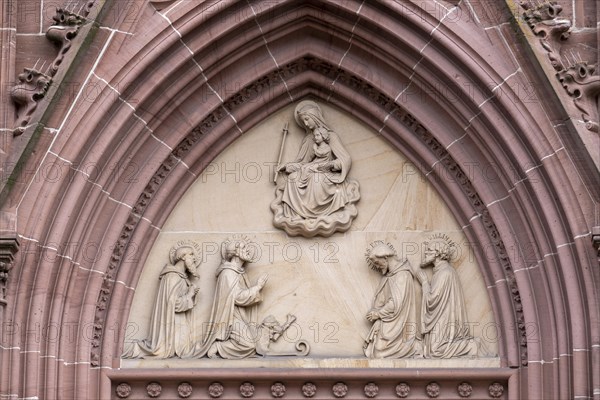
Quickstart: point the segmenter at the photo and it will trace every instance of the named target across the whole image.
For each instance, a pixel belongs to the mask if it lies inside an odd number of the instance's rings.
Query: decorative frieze
[[[245,399],[255,398],[259,399],[274,398],[304,398],[337,399],[349,398],[354,399],[367,399],[380,398],[384,399],[413,397],[422,398],[462,398],[495,399],[506,398],[506,376],[499,381],[492,378],[476,377],[468,382],[460,379],[459,374],[455,374],[454,378],[437,376],[429,380],[424,376],[417,380],[401,382],[383,373],[380,378],[364,382],[372,377],[361,377],[349,370],[339,374],[345,375],[343,381],[324,381],[322,376],[318,379],[319,383],[308,382],[290,377],[286,380],[274,380],[263,376],[254,378],[252,371],[244,372],[249,376],[247,381],[238,381],[224,373],[223,380],[216,382],[196,378],[182,382],[175,377],[178,372],[174,371],[173,377],[162,380],[155,377],[143,377],[143,373],[137,377],[129,379],[125,382],[113,378],[113,399],[140,398],[161,398],[170,393],[176,393],[178,398],[191,398],[194,392],[205,390],[210,398]],[[315,374],[323,375],[322,371]],[[273,376],[278,374],[272,371]]]

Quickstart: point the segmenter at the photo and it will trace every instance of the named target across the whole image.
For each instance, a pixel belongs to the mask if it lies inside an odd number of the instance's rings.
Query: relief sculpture
[[[366,254],[367,262],[373,270],[378,271],[382,276],[375,293],[372,307],[365,317],[373,324],[365,341],[364,348],[365,355],[370,358],[397,358],[410,357],[420,354],[420,343],[417,339],[415,295],[413,274],[407,260],[401,260],[392,246],[380,241],[375,241],[367,250]]]
[[[270,314],[259,325],[257,317],[257,305],[262,302],[262,290],[268,279],[268,274],[262,274],[255,284],[251,284],[246,273],[246,267],[248,263],[253,261],[253,253],[250,240],[242,235],[234,235],[223,242],[221,249],[222,261],[216,272],[217,282],[208,328],[204,335],[201,343],[197,343],[192,356],[198,358],[207,356],[211,358],[238,359],[259,355],[263,356],[272,355],[283,355],[269,351],[270,344],[280,338],[283,333],[295,320],[295,316],[287,315],[287,321],[282,325]],[[296,344],[297,351],[286,355],[308,355],[309,348],[307,342],[301,341]]]
[[[126,342],[122,358],[213,358],[238,359],[256,356],[306,356],[311,349],[306,341],[300,340],[295,343],[295,351],[275,351],[271,349],[271,344],[277,341],[296,320],[294,315],[288,314],[284,323],[279,323],[274,316],[268,315],[259,324],[257,316],[258,306],[263,301],[262,290],[268,279],[268,274],[262,274],[255,284],[251,284],[246,272],[247,263],[253,262],[253,247],[248,238],[242,235],[233,235],[221,244],[221,262],[216,271],[216,285],[209,321],[194,321],[195,317],[192,311],[200,299],[199,289],[192,280],[199,278],[197,271],[200,258],[200,246],[194,242],[186,240],[178,242],[170,251],[170,263],[165,266],[159,276],[160,282],[151,318],[149,337],[145,339]],[[198,339],[194,331],[201,323],[203,331]]]
[[[415,275],[422,286],[423,292],[421,314],[421,320],[423,340],[423,355],[427,358],[447,358],[465,356],[477,356],[479,352],[486,353],[479,342],[470,334],[462,287],[457,273],[449,262],[454,252],[454,244],[446,235],[436,234],[425,245],[425,254],[421,264],[421,270]],[[424,269],[433,266],[433,274],[430,280]]]
[[[274,225],[293,236],[301,235],[306,237],[321,236],[328,237],[337,231],[342,232],[347,231],[357,214],[355,203],[360,199],[358,182],[348,177],[352,162],[349,154],[337,133],[330,128],[325,121],[320,107],[313,101],[307,100],[299,103],[295,110],[294,115],[297,124],[305,130],[306,134],[294,161],[278,166],[278,172],[284,173],[282,181],[277,187],[275,200],[270,204],[274,215]]]
[[[200,248],[197,243],[190,241],[181,241],[171,248],[169,256],[171,262],[165,266],[159,276],[160,283],[151,319],[149,338],[140,341],[126,342],[122,358],[147,358],[154,357],[158,358],[185,357],[189,356],[192,350],[191,335],[192,324],[190,312],[199,300],[199,290],[191,280],[198,277],[197,269],[200,258]]]
[[[217,282],[208,329],[203,339],[194,352],[194,357],[202,357],[206,355],[211,358],[219,357],[231,359],[248,357],[256,354],[256,344],[257,306],[262,300],[262,290],[268,279],[268,275],[264,274],[260,276],[255,284],[251,284],[246,273],[246,264],[252,261],[252,253],[249,240],[242,236],[235,236],[223,242],[221,249],[222,261],[216,272]]]

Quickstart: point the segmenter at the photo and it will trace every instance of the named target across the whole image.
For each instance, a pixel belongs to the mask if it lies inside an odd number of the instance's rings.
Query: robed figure
[[[347,177],[353,161],[338,134],[329,128],[323,117],[320,107],[314,101],[303,101],[295,109],[295,120],[306,132],[294,161],[279,166],[279,171],[287,175],[276,191],[276,198],[271,207],[275,214],[274,225],[284,229],[291,235],[299,234],[308,237],[318,235],[328,236],[337,231],[344,231],[348,229],[353,218],[358,214],[354,205],[360,198],[358,182]]]
[[[392,246],[379,241],[372,244],[367,253],[367,261],[373,270],[377,270],[382,276],[375,293],[372,307],[365,317],[373,323],[365,341],[364,350],[366,356],[370,358],[396,358],[411,357],[420,354],[420,344],[416,335],[416,316],[414,282],[412,271],[407,260],[400,260]]]
[[[452,254],[452,245],[449,241],[440,240],[429,243],[426,247],[425,256],[421,264],[421,268],[433,267],[433,274],[430,282],[425,271],[419,271],[417,278],[421,282],[423,290],[421,317],[423,341],[423,355],[428,358],[446,358],[477,355],[480,345],[470,333],[465,304],[461,284],[457,273],[449,262]]]
[[[262,300],[261,291],[269,277],[265,274],[260,277],[256,285],[251,285],[245,271],[246,263],[252,260],[248,240],[242,237],[235,236],[222,243],[222,261],[216,272],[217,280],[210,320],[205,325],[203,339],[194,350],[194,357],[202,357],[236,359],[248,357],[256,354],[257,328],[257,313],[256,307]]]
[[[191,317],[191,311],[198,301],[198,288],[193,284],[190,278],[198,276],[196,271],[197,267],[198,254],[194,247],[195,243],[189,243],[185,241],[178,244],[171,249],[171,263],[164,267],[159,276],[159,287],[150,323],[150,330],[148,338],[140,341],[125,342],[123,358],[153,358],[189,357],[193,348],[191,337],[192,322]]]

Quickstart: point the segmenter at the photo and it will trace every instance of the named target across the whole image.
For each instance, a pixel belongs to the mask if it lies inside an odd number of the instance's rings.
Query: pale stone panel
[[[369,243],[378,240],[390,242],[402,257],[407,257],[415,271],[421,261],[424,240],[433,233],[446,233],[457,245],[457,255],[451,262],[457,271],[464,290],[468,319],[472,323],[474,336],[481,339],[493,355],[497,354],[496,329],[485,285],[471,249],[447,206],[421,173],[380,136],[353,118],[330,106],[320,103],[329,126],[337,132],[354,161],[349,176],[360,183],[361,200],[357,204],[358,214],[349,231],[326,238],[291,237],[272,226],[273,215],[269,206],[274,197],[273,171],[281,143],[281,132],[285,121],[289,122],[289,131],[282,162],[292,161],[305,133],[293,121],[293,105],[288,106],[245,134],[222,152],[197,180],[180,201],[165,224],[149,256],[138,285],[130,314],[130,327],[127,340],[147,338],[150,317],[158,287],[158,275],[167,262],[170,248],[180,239],[194,240],[202,246],[203,252],[199,274],[200,300],[194,311],[197,341],[201,339],[203,323],[208,322],[215,286],[215,272],[221,260],[219,245],[232,233],[246,233],[257,245],[258,259],[247,267],[247,273],[253,285],[260,274],[269,273],[269,280],[263,290],[264,300],[259,307],[258,322],[271,313],[281,322],[289,312],[297,317],[297,321],[273,347],[277,350],[291,350],[298,339],[305,339],[311,346],[309,357],[363,359],[363,342],[372,324],[364,316],[369,310],[381,275],[369,268],[365,260],[365,251]],[[417,308],[421,306],[421,287],[415,279]],[[365,364],[355,360],[349,363],[358,367]],[[127,361],[126,366],[138,365],[139,361]],[[344,362],[333,362],[333,366],[344,367]]]

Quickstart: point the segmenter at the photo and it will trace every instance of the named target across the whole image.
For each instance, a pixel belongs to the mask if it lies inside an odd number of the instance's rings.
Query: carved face
[[[437,256],[437,253],[433,248],[429,247],[424,251],[424,256],[421,263],[421,268],[426,267],[429,265],[433,264]]]
[[[301,117],[301,119],[303,123],[308,129],[313,130],[316,128],[316,124],[314,120],[308,115],[306,114],[302,114]]]
[[[319,145],[320,144],[323,142],[323,138],[321,133],[317,130],[315,130],[314,133],[314,139],[315,143]]]
[[[196,266],[196,260],[193,254],[193,252],[189,251],[191,252],[187,252],[182,256],[181,260],[183,260],[187,270],[191,271],[192,272],[195,270]]]
[[[251,248],[244,243],[241,243],[239,253],[240,251],[240,256],[239,254],[240,259],[241,259],[246,262],[250,262],[252,259],[252,255]]]
[[[374,267],[376,269],[383,274],[386,274],[388,270],[389,266],[389,262],[387,257],[372,257],[371,260]]]

